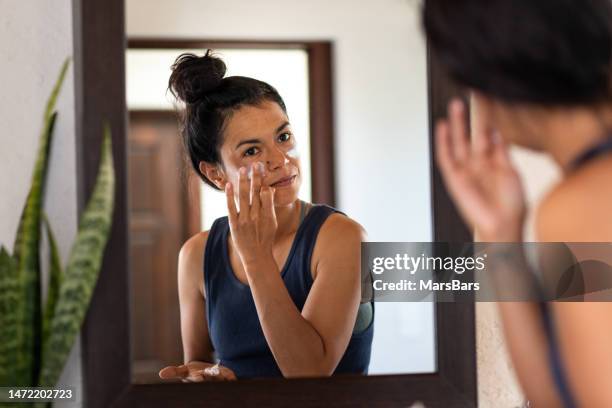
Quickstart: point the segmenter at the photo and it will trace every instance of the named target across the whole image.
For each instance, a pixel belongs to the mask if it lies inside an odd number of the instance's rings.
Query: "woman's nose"
[[[289,159],[285,152],[277,148],[270,150],[266,162],[268,169],[273,170],[282,167],[289,163]]]

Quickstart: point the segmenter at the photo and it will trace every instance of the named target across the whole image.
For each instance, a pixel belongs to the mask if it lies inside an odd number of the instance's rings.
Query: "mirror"
[[[329,203],[363,226],[370,241],[432,242],[432,231],[427,63],[426,45],[419,24],[419,1],[397,0],[358,3],[341,0],[330,2],[249,2],[245,0],[163,1],[126,0],[126,98],[129,117],[127,163],[131,317],[132,383],[159,383],[158,371],[164,366],[183,363],[177,281],[177,255],[186,239],[211,227],[214,220],[227,214],[225,195],[208,187],[186,165],[178,131],[175,102],[166,89],[172,63],[183,51],[202,55],[210,47],[227,63],[228,75],[252,76],[275,87],[284,100],[301,158],[302,184],[298,195],[303,201]],[[371,350],[368,375],[423,373],[436,372],[435,303],[376,303]],[[328,149],[320,149],[325,142],[333,146],[333,156]],[[328,98],[328,106],[319,104]]]

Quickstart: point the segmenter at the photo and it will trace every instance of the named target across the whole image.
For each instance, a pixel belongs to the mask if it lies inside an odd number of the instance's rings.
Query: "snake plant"
[[[54,126],[57,115],[55,104],[69,65],[69,59],[63,64],[60,74],[46,105],[43,130],[41,135],[30,189],[20,219],[12,255],[5,247],[0,247],[0,387],[52,387],[56,385],[83,321],[96,283],[111,226],[114,200],[114,176],[110,129],[105,126],[100,164],[94,190],[80,220],[76,239],[72,247],[66,266],[62,269],[55,238],[50,225],[43,211],[43,202],[50,147],[52,143]],[[49,248],[49,282],[46,303],[42,305],[41,294],[40,242],[43,225],[46,231]]]

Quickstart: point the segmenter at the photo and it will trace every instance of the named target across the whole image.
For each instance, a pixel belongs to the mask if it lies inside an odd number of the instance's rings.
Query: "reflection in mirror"
[[[209,362],[192,367],[190,379],[218,379],[232,377],[327,375],[334,373],[402,374],[435,372],[434,303],[380,303],[359,305],[349,287],[337,271],[359,271],[359,247],[350,240],[361,235],[350,226],[361,225],[370,241],[431,241],[426,50],[418,22],[419,2],[392,0],[356,5],[349,1],[315,4],[233,1],[155,1],[127,0],[127,34],[134,39],[126,54],[127,100],[130,121],[128,149],[133,382],[160,382],[159,369],[192,360]],[[183,147],[176,112],[184,112],[184,105],[166,91],[173,61],[185,51],[202,56],[213,38],[215,54],[228,66],[225,77],[242,76],[263,81],[276,89],[286,107],[286,112],[270,97],[234,106],[223,122],[218,163],[196,169],[213,183],[202,182]],[[276,183],[275,204],[278,228],[272,249],[274,265],[260,259],[247,269],[253,248],[247,234],[218,223],[212,240],[204,235],[218,218],[228,216],[228,201],[222,190],[231,181],[237,197],[241,166],[249,168],[257,161],[265,162],[262,185]],[[312,177],[318,158],[310,154],[318,140],[312,133],[317,117],[313,94],[330,85],[313,80],[313,57],[303,39],[331,44],[331,87],[321,92],[333,95],[333,134],[335,178],[323,181]],[[332,216],[312,198],[316,183],[333,182],[336,208],[354,221],[336,213]],[[196,273],[177,279],[179,249],[193,236],[190,256],[189,246],[180,254],[195,264]],[[202,257],[211,263],[208,269],[230,271],[225,280],[204,276]],[[193,283],[196,306],[190,309],[178,294]],[[282,277],[259,286],[260,270],[272,270]],[[190,370],[168,368],[164,373],[176,379]],[[300,180],[283,183],[283,177],[298,173]],[[199,38],[201,47],[176,38]],[[292,286],[291,273],[303,280]],[[238,151],[234,146],[256,138],[256,143],[242,144]],[[247,178],[259,178],[252,169]],[[279,292],[278,282],[287,288]]]

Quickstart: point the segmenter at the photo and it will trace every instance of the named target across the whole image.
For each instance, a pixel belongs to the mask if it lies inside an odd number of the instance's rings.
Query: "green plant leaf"
[[[38,386],[55,386],[58,380],[83,321],[97,280],[103,257],[104,251],[110,232],[114,202],[114,176],[110,130],[105,125],[100,165],[93,193],[81,218],[76,241],[73,245],[60,288],[58,299],[51,325],[50,335],[44,353],[44,359]]]
[[[49,117],[39,148],[30,190],[24,207],[13,256],[17,263],[17,275],[20,282],[20,300],[15,311],[18,315],[18,326],[16,332],[17,342],[19,346],[15,376],[14,386],[29,386],[34,385],[40,369],[41,335],[40,278],[40,262],[39,258],[40,236],[40,223],[48,163],[49,149],[57,114],[55,113]]]
[[[20,329],[19,314],[19,304],[22,300],[20,295],[21,290],[17,272],[17,263],[15,259],[11,257],[4,247],[0,247],[0,386],[4,387],[14,385],[14,380],[18,374],[17,371],[20,365],[18,360],[21,355],[19,352],[19,346],[17,333]]]
[[[60,72],[53,89],[47,101],[44,117],[45,120],[49,118],[53,114],[57,100],[59,94],[62,86],[71,61],[70,56],[64,60]]]
[[[37,164],[41,157],[41,153],[47,151],[50,144],[48,129],[52,128],[56,113],[54,111],[58,96],[65,78],[71,59],[67,58],[62,65],[59,76],[58,77],[50,95],[47,100],[43,118],[44,127],[40,137],[39,146],[39,150],[37,160]],[[20,247],[20,243],[23,238],[24,228],[23,224],[25,219],[27,206],[25,206],[20,217],[20,221],[14,245],[13,252],[17,257],[21,256],[18,252]],[[36,175],[36,170],[32,178],[34,179]],[[31,193],[32,188],[28,196],[28,200]]]
[[[40,243],[40,223],[49,154],[57,113],[53,111],[64,79],[69,65],[69,58],[64,63],[51,94],[47,101],[44,116],[44,126],[40,137],[37,156],[32,177],[30,189],[22,212],[14,246],[14,257],[17,262],[17,274],[20,281],[21,299],[16,309],[18,323],[15,331],[16,339],[19,349],[15,351],[18,355],[13,386],[34,386],[40,370],[41,338],[40,277],[39,249]]]
[[[43,212],[43,217],[49,245],[49,284],[47,294],[47,299],[42,324],[43,322],[42,335],[42,349],[44,350],[48,340],[51,323],[56,305],[62,278],[61,262],[55,237],[50,224],[46,215]],[[40,358],[44,359],[44,356]]]

